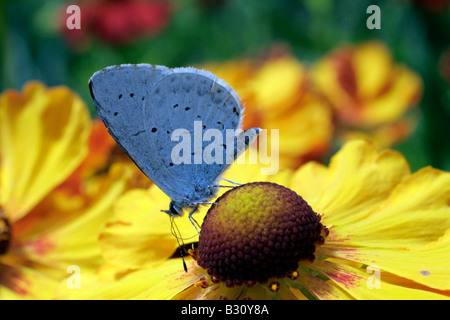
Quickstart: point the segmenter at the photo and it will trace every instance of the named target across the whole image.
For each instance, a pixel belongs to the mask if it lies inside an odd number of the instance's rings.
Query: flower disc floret
[[[245,284],[264,283],[271,277],[283,277],[297,269],[300,261],[313,261],[316,245],[322,244],[324,240],[321,234],[323,226],[320,222],[321,217],[313,211],[303,198],[288,188],[270,182],[256,182],[237,187],[223,194],[209,210],[202,226],[200,239],[198,264],[206,269],[212,278],[225,283],[228,287]]]

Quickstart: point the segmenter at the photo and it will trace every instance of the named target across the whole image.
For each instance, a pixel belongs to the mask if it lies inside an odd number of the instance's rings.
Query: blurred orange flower
[[[337,49],[316,63],[312,68],[311,72],[314,85],[324,94],[331,104],[336,115],[338,129],[343,139],[353,136],[371,138],[380,147],[389,146],[407,137],[414,127],[414,121],[406,117],[406,112],[419,102],[422,92],[422,82],[418,75],[405,67],[394,62],[387,48],[379,42],[369,42],[360,45],[342,47]]]
[[[388,49],[380,42],[369,42],[360,45],[340,47],[309,67],[288,53],[278,53],[269,58],[258,60],[245,60],[203,65],[235,88],[245,105],[244,129],[257,126],[266,129],[279,129],[279,151],[281,168],[295,168],[309,160],[321,160],[328,155],[331,147],[352,139],[370,139],[380,148],[390,147],[408,137],[414,128],[415,124],[414,118],[407,112],[419,102],[422,92],[422,82],[418,75],[405,67],[394,63]]]
[[[333,135],[333,115],[328,103],[317,93],[310,89],[309,82],[309,76],[306,66],[289,54],[283,54],[276,57],[269,58],[260,64],[255,62],[243,61],[229,62],[222,65],[212,64],[203,66],[211,71],[234,87],[243,101],[245,106],[244,129],[257,126],[268,130],[270,135],[270,129],[279,129],[279,152],[280,168],[294,168],[310,159],[319,159],[328,151]],[[266,137],[270,140],[270,136]]]
[[[122,169],[127,168],[125,177],[127,181],[127,187],[134,188],[147,188],[153,183],[136,166],[110,135],[103,122],[98,118],[92,120],[92,126],[88,142],[88,155],[64,182],[57,187],[58,191],[70,196],[73,198],[77,195],[85,197],[89,190],[94,190],[96,185],[104,178],[108,179],[106,173],[116,164],[120,164]]]

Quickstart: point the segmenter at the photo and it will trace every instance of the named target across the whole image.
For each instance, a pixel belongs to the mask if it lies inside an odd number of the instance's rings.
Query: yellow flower
[[[342,128],[345,135],[345,130],[366,132],[366,136],[373,138],[381,146],[388,146],[405,138],[405,128],[409,134],[413,128],[413,120],[405,117],[407,111],[417,104],[420,99],[422,90],[422,82],[418,75],[404,66],[394,63],[388,49],[380,42],[369,42],[354,46],[340,47],[319,61],[313,66],[311,71],[313,82],[317,88],[325,95],[332,105],[339,121],[338,127]],[[399,130],[391,130],[390,134],[394,136],[387,139],[386,135],[377,131],[387,131],[391,126],[403,128]]]
[[[379,42],[368,42],[360,45],[340,47],[310,66],[297,59],[289,53],[278,53],[266,59],[242,60],[206,64],[202,66],[211,71],[234,87],[244,103],[245,108],[244,129],[254,127],[279,130],[279,143],[280,167],[294,169],[310,160],[321,160],[327,156],[332,146],[353,139],[370,139],[380,148],[389,147],[407,138],[415,128],[416,120],[414,115],[409,112],[420,100],[422,92],[422,81],[418,75],[406,67],[394,62],[387,47]]]
[[[176,249],[176,242],[169,237],[170,226],[167,216],[165,224],[157,221],[161,215],[159,208],[150,206],[160,197],[158,189],[150,188],[148,193],[132,191],[120,200],[120,219],[106,230],[110,255],[128,271],[117,274],[111,283],[96,283],[84,292],[83,298],[120,299],[343,299],[448,299],[450,295],[450,173],[428,167],[411,174],[408,164],[401,154],[391,150],[377,152],[372,144],[363,140],[356,140],[346,144],[332,159],[328,167],[311,161],[294,172],[287,170],[269,178],[272,183],[262,182],[231,189],[211,207],[204,220],[198,249],[191,251],[196,260],[187,259],[188,273],[184,272],[180,258],[167,259]],[[233,174],[235,181],[241,172],[243,182],[260,181],[258,168],[235,164],[226,175]],[[114,258],[113,246],[122,251],[124,244],[132,253]],[[188,237],[187,229],[177,221],[183,236]],[[128,240],[134,229],[138,232],[135,238]],[[150,218],[143,217],[144,210]],[[154,234],[146,234],[153,229]]]
[[[100,248],[96,243],[100,226],[107,216],[112,202],[122,191],[124,187],[120,173],[117,169],[112,171],[108,178],[96,183],[96,191],[73,197],[74,190],[85,192],[83,187],[74,188],[66,183],[69,175],[77,171],[82,162],[88,155],[88,139],[90,138],[91,126],[88,110],[79,97],[65,87],[47,88],[39,82],[30,82],[24,87],[22,92],[7,90],[0,97],[0,248],[0,299],[51,299],[61,280],[66,277],[70,266],[76,266],[84,272],[102,263]]]

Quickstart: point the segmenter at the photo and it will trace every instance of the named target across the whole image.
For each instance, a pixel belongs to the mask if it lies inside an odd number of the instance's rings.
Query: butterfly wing
[[[163,77],[152,88],[149,94],[152,98],[144,101],[145,134],[152,143],[159,146],[151,162],[157,169],[161,179],[169,182],[169,190],[163,190],[176,202],[182,205],[188,205],[206,200],[214,195],[215,191],[210,188],[220,176],[239,154],[243,152],[259,133],[259,128],[253,128],[239,133],[242,117],[243,108],[238,96],[232,88],[209,72],[192,68],[174,68],[171,73]],[[210,155],[205,152],[212,141],[205,141],[204,137],[208,130],[217,134],[223,138],[220,142],[221,148],[216,148],[213,152],[215,162],[211,162]],[[188,152],[189,161],[180,163],[175,163],[173,151],[181,140],[190,148],[183,149],[183,153]],[[183,138],[172,142],[172,134],[177,130],[184,132]],[[232,151],[226,152],[227,144],[226,135],[232,133],[233,146],[227,146]]]
[[[134,162],[155,184],[160,185],[165,183],[158,178],[157,168],[151,164],[154,154],[156,146],[149,146],[148,137],[144,134],[145,130],[143,118],[142,106],[145,99],[151,99],[148,93],[151,87],[161,79],[164,75],[169,73],[169,69],[163,66],[154,66],[147,64],[141,64],[135,65],[127,64],[125,65],[111,66],[95,73],[89,81],[90,92],[95,106],[100,117],[107,127],[110,134]]]
[[[111,135],[141,170],[173,200],[182,206],[187,206],[193,203],[203,201],[214,195],[214,191],[210,188],[231,163],[238,157],[259,134],[259,128],[252,128],[240,133],[243,108],[238,96],[230,86],[209,72],[192,68],[181,68],[171,69],[161,66],[153,66],[148,64],[112,66],[95,73],[88,82],[92,98],[99,114]],[[215,163],[208,163],[208,155],[203,153],[211,142],[202,140],[204,132],[213,129],[225,139],[228,130],[232,131],[233,146],[226,151],[228,141],[222,140],[223,151]],[[184,129],[186,134],[190,135],[191,148],[188,163],[174,164],[172,151],[178,142],[172,140],[172,133],[178,129]],[[193,128],[200,122],[200,139]]]

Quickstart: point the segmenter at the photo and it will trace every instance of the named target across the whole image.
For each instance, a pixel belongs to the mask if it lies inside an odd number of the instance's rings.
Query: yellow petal
[[[315,87],[327,97],[332,103],[334,108],[338,109],[344,109],[348,106],[354,105],[352,99],[354,99],[341,84],[338,78],[338,72],[337,72],[333,55],[318,61],[314,64],[311,70],[311,78]]]
[[[29,299],[34,300],[44,300],[53,299],[59,280],[53,277],[42,268],[24,265],[11,266],[0,263],[0,300],[25,300]]]
[[[383,88],[389,80],[390,75],[392,71],[392,60],[389,51],[382,43],[376,42],[368,42],[354,48],[353,53],[353,65],[356,77],[358,93],[358,96],[363,99],[374,98]]]
[[[149,299],[175,299],[182,298],[178,295],[184,295],[185,298],[194,299],[196,298],[195,294],[202,294],[198,287],[194,287],[195,283],[205,276],[206,271],[197,265],[196,261],[188,260],[187,263],[188,272],[187,273],[181,268],[180,259],[174,259],[166,262],[165,264],[160,266],[149,274],[149,280],[151,280],[153,285],[145,294],[141,295],[142,298]],[[190,290],[189,296],[183,291]]]
[[[57,286],[55,290],[54,298],[58,300],[80,300],[89,299],[94,300],[102,298],[94,296],[95,289],[108,284],[110,282],[102,282],[99,277],[94,270],[90,269],[81,268],[77,270],[73,269],[74,270],[68,269],[66,276],[66,278],[60,281]],[[79,272],[79,275],[75,274],[75,272]],[[79,276],[79,278],[75,278]]]
[[[362,116],[366,121],[368,123],[376,125],[386,123],[393,122],[400,118],[408,109],[416,103],[421,94],[422,88],[422,83],[420,78],[414,73],[404,67],[399,66],[393,70],[392,75],[391,84],[386,92],[372,100],[368,101],[366,106],[362,112]]]
[[[293,171],[289,169],[282,169],[284,170],[280,170],[277,174],[270,176],[269,177],[268,181],[274,183],[276,183],[283,186],[287,186],[288,187],[292,180]]]
[[[118,200],[115,206],[115,216],[113,220],[106,225],[100,236],[100,242],[104,256],[110,262],[115,264],[132,268],[147,266],[162,262],[173,254],[177,247],[177,242],[175,237],[171,233],[170,219],[166,213],[161,212],[162,209],[166,209],[168,202],[159,200],[167,197],[158,191],[157,186],[151,186],[150,192],[140,189],[133,190],[128,192]],[[160,199],[152,199],[152,193],[161,195]]]
[[[398,142],[405,140],[414,130],[416,121],[412,118],[403,118],[397,121],[389,123],[385,125],[381,125],[374,129],[364,131],[350,130],[343,131],[338,140],[343,141],[339,144],[345,144],[343,142],[358,139],[364,139],[372,141],[376,145],[379,150],[390,147]]]
[[[254,94],[256,107],[262,112],[272,114],[278,114],[291,106],[298,98],[305,80],[305,68],[301,63],[292,57],[286,56],[266,63],[258,71],[250,82],[249,86]]]
[[[310,93],[305,93],[299,102],[297,102],[288,115],[282,115],[268,119],[266,118],[262,119],[261,127],[267,129],[279,129],[279,145],[280,153],[298,157],[306,156],[310,153],[326,149],[331,142],[333,130],[333,117],[331,109],[321,100],[316,96]]]
[[[2,159],[0,203],[13,223],[25,214],[51,190],[60,183],[72,172],[85,156],[87,151],[87,143],[90,127],[89,115],[86,107],[79,97],[66,88],[60,87],[47,89],[41,83],[31,82],[24,87],[22,94],[12,91],[7,91],[0,97],[0,154]]]
[[[254,75],[255,71],[255,66],[252,60],[233,60],[222,63],[214,63],[204,64],[203,68],[214,73],[217,77],[226,81],[229,85],[235,89],[241,98],[241,99],[245,100],[245,87],[247,82]]]
[[[125,176],[111,177],[111,181],[108,181],[108,185],[101,189],[98,196],[91,202],[89,206],[74,214],[75,217],[63,225],[51,232],[46,233],[42,237],[53,243],[53,247],[44,254],[46,255],[35,257],[43,261],[57,261],[60,266],[65,269],[69,265],[75,264],[81,267],[96,267],[104,262],[98,241],[99,234],[105,222],[112,214],[112,209],[113,205],[117,199],[123,192],[125,188]]]
[[[324,168],[314,167],[320,176],[318,181],[322,184],[321,190],[317,190],[317,194],[314,198],[314,202],[310,204],[315,211],[323,214],[327,224],[346,225],[361,219],[390,195],[391,190],[409,174],[409,165],[400,153],[389,150],[378,153],[373,145],[366,141],[356,140],[348,143],[331,159],[326,179],[324,175]],[[298,187],[291,186],[296,190],[303,190],[307,189],[309,183],[317,187],[314,181],[306,177],[300,181]]]
[[[241,184],[258,181],[266,181],[268,178],[268,176],[261,173],[263,172],[262,168],[266,168],[268,166],[261,164],[261,163],[258,157],[256,148],[253,148],[254,145],[252,145],[225,171],[223,177],[234,182]],[[223,181],[219,181],[219,184],[230,185],[229,183]],[[228,190],[222,190],[218,195],[219,195]],[[253,155],[257,156],[254,160]]]
[[[187,261],[188,268],[189,272],[187,274],[183,269],[181,259],[172,259],[167,261],[159,267],[151,268],[143,268],[128,274],[115,281],[109,282],[100,282],[93,278],[89,278],[86,284],[81,283],[81,288],[77,293],[70,292],[65,288],[63,283],[58,292],[62,298],[85,299],[118,300],[124,300],[128,299],[137,300],[165,300],[170,299],[188,289],[197,281],[204,272],[199,273],[195,267],[196,263],[192,261]]]
[[[423,290],[393,283],[386,281],[391,279],[391,276],[383,276],[383,269],[377,269],[373,266],[365,270],[357,267],[340,263],[338,261],[325,261],[321,267],[322,272],[332,280],[337,285],[347,292],[356,299],[365,300],[379,299],[380,300],[411,300],[434,299],[449,299],[444,295],[429,290]]]
[[[312,69],[312,78],[315,85],[329,100],[338,112],[338,117],[345,124],[358,127],[373,127],[397,121],[403,116],[407,109],[416,104],[421,95],[423,85],[419,76],[405,67],[394,63],[387,47],[379,42],[368,42],[357,46],[340,48],[314,65]]]
[[[394,189],[389,197],[379,207],[374,209],[366,218],[351,225],[343,225],[336,229],[342,237],[349,239],[346,245],[355,246],[361,246],[408,249],[425,245],[442,237],[450,228],[450,177],[450,173],[427,167],[411,175]]]
[[[322,280],[315,277],[306,272],[299,270],[299,278],[296,280],[299,282],[311,293],[316,297],[321,300],[348,300],[353,298],[339,287],[335,285],[331,282]]]
[[[419,248],[410,250],[392,249],[387,249],[372,247],[365,247],[343,248],[337,247],[330,249],[329,256],[337,257],[350,260],[355,261],[369,265],[375,265],[388,272],[423,285],[440,290],[446,290],[446,294],[450,296],[450,261],[449,257],[450,247],[450,232],[448,232],[436,242]]]
[[[299,168],[293,175],[289,187],[295,191],[307,201],[309,205],[318,208],[317,204],[319,200],[323,195],[324,189],[328,176],[328,168],[320,163],[314,162],[308,162],[308,163]]]

